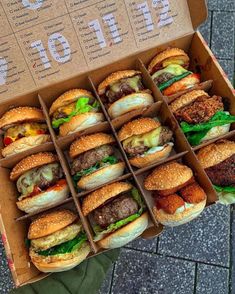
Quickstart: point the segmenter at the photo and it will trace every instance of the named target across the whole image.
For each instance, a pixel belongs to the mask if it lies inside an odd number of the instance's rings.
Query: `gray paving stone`
[[[12,281],[11,274],[6,260],[5,251],[1,239],[0,242],[0,293],[3,294],[8,293],[14,286],[13,282]]]
[[[113,294],[150,294],[154,293],[161,294],[193,294],[195,265],[194,263],[161,256],[148,253],[141,253],[128,249],[123,249],[117,262],[114,272],[114,279],[111,292]]]
[[[234,20],[235,22],[234,13],[232,12],[213,12],[212,31],[212,39],[211,46],[212,50],[217,58],[234,58]]]
[[[102,284],[102,285],[98,293],[99,294],[108,294],[110,290],[112,279],[113,266],[114,267],[113,265],[108,271],[106,275],[106,277]]]
[[[148,252],[156,252],[157,242],[157,236],[156,238],[145,240],[147,239],[144,239],[140,238],[133,241],[127,245],[126,246],[127,248],[131,248],[140,250]]]
[[[234,76],[234,59],[228,60],[222,59],[218,59],[219,62],[222,67],[227,75],[228,75],[228,77],[232,84],[233,84]]]
[[[199,30],[202,34],[204,38],[207,42],[209,44],[210,44],[211,28],[211,17],[212,13],[210,10],[208,13],[208,18],[206,22],[199,27]]]
[[[209,265],[199,264],[198,267],[197,276],[197,280],[196,293],[199,294],[225,294],[229,293],[229,270],[227,269]]]
[[[209,10],[225,10],[230,11],[235,10],[234,0],[208,0],[207,3],[208,1],[208,6]]]
[[[159,238],[159,246],[158,252],[162,254],[205,262],[225,266],[229,266],[229,254],[230,214],[230,208],[228,207],[217,204],[205,209],[201,216],[193,221],[185,225],[173,228],[168,228]]]

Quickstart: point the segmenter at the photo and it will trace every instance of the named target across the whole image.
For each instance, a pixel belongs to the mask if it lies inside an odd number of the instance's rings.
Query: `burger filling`
[[[159,127],[147,133],[130,137],[123,141],[123,147],[130,157],[143,156],[157,152],[163,150],[166,144],[169,144],[174,145],[171,141],[173,136],[173,133],[169,128],[162,126]]]
[[[21,138],[26,137],[34,136],[44,134],[48,134],[48,129],[46,124],[45,123],[27,122],[28,123],[17,124],[19,125],[14,125],[8,128],[4,133],[4,137],[3,141],[5,146],[7,146]]]
[[[92,227],[96,235],[93,241],[99,241],[107,235],[111,233],[136,219],[141,216],[144,210],[144,204],[138,191],[135,187],[128,193],[126,193],[117,198],[112,199],[105,203],[100,207],[95,210],[92,214],[92,221],[96,224]]]
[[[83,176],[89,175],[90,174],[102,168],[110,165],[118,163],[118,159],[113,155],[114,151],[111,145],[103,145],[96,148],[87,151],[81,154],[74,160],[72,164],[71,171],[75,183]]]
[[[77,101],[59,108],[53,113],[52,121],[52,125],[55,129],[59,127],[61,125],[66,122],[69,122],[72,118],[73,117],[79,114],[90,112],[97,112],[99,108],[99,103],[96,101],[91,104],[91,101],[89,97],[82,97],[77,100]]]
[[[121,98],[127,95],[138,92],[144,90],[144,85],[143,87],[141,75],[135,75],[135,76],[127,78],[120,79],[120,80],[116,82],[111,84],[107,87],[106,92],[105,94],[109,102],[112,103]]]
[[[24,198],[36,195],[40,193],[57,184],[59,185],[63,185],[65,180],[61,180],[63,176],[63,172],[61,166],[56,162],[50,164],[39,167],[32,169],[21,175],[17,181],[17,188],[21,195],[19,199],[20,201]]]

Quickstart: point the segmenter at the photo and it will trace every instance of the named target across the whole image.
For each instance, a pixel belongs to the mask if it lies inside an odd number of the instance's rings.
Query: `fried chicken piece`
[[[156,195],[155,194],[156,199],[156,203],[157,209],[163,209],[166,213],[170,214],[174,214],[178,208],[184,206],[184,201],[179,195],[175,194],[173,194],[163,197]]]
[[[202,201],[206,198],[206,195],[204,191],[199,185],[198,183],[194,183],[192,184],[187,186],[183,188],[179,191],[179,193],[184,200],[188,203],[198,203]]]

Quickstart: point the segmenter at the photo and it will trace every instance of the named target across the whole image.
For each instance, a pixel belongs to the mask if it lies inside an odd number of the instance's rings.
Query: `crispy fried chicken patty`
[[[219,96],[214,96],[216,95],[212,96],[213,97],[202,96],[192,103],[191,104],[181,108],[175,112],[175,115],[178,121],[184,121],[190,124],[196,124],[209,121],[212,116],[217,112],[224,109],[222,98]]]
[[[156,205],[157,209],[163,209],[166,213],[170,214],[174,214],[179,207],[184,206],[184,201],[180,196],[176,194],[172,194],[164,197],[159,196],[156,194],[153,196],[156,197]]]
[[[188,203],[198,203],[202,201],[206,198],[206,195],[204,191],[197,183],[193,183],[193,184],[187,186],[183,188],[179,191],[179,193],[184,200]]]

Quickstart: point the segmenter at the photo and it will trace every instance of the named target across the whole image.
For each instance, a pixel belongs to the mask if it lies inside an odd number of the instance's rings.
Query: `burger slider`
[[[144,232],[148,225],[148,216],[147,212],[144,212],[145,208],[143,201],[137,189],[127,182],[116,182],[103,187],[89,194],[84,200],[82,204],[82,210],[85,216],[89,215],[95,235],[94,241],[98,242],[98,245],[103,248],[115,248],[123,246],[139,236]]]
[[[125,168],[125,164],[116,157],[114,153],[115,149],[112,145],[115,143],[115,139],[111,135],[103,133],[96,133],[91,135],[83,136],[72,143],[70,147],[69,154],[72,159],[71,169],[71,173],[73,177],[74,182],[77,183],[78,188],[87,190],[92,189],[99,186],[104,184],[117,178],[123,174]]]
[[[89,91],[82,89],[73,89],[66,92],[60,96],[55,100],[51,106],[49,113],[52,118],[52,127],[55,129],[59,129],[59,136],[65,136],[74,133],[74,132],[83,130],[104,121],[104,115],[100,111],[100,105],[95,99]]]
[[[0,119],[0,129],[3,135],[3,146],[2,153],[3,157],[5,157],[22,152],[29,149],[42,144],[50,141],[50,137],[48,131],[47,125],[45,119],[41,110],[37,108],[33,107],[18,107],[10,110],[5,113]]]
[[[65,210],[54,211],[43,215],[34,220],[30,225],[28,233],[28,237],[30,245],[29,254],[34,265],[42,272],[59,272],[71,269],[79,264],[86,258],[90,251],[90,247],[87,241],[87,238],[78,219],[76,214],[69,210]]]
[[[185,133],[190,144],[194,146],[198,145],[203,142],[217,137],[223,135],[229,131],[231,123],[235,122],[235,116],[230,115],[230,113],[224,110],[224,106],[222,98],[220,96],[214,95],[211,98],[205,91],[201,90],[193,90],[183,95],[170,104],[170,108],[173,113],[179,122],[182,130]]]
[[[122,143],[124,149],[127,153],[130,159],[129,160],[132,165],[141,168],[159,161],[164,159],[168,157],[171,151],[174,144],[171,142],[173,139],[173,133],[168,127],[162,126],[159,121],[151,118],[140,118],[129,122],[122,127],[118,134],[119,139]]]
[[[17,190],[20,194],[16,203],[19,209],[28,213],[32,213],[36,211],[41,209],[46,208],[68,198],[69,190],[65,179],[63,179],[64,175],[61,167],[58,162],[58,158],[52,153],[46,152],[42,152],[27,157],[20,161],[12,170],[10,174],[10,180],[16,181]]]
[[[199,150],[197,157],[201,164],[211,181],[217,193],[220,203],[225,204],[230,204],[235,203],[235,142],[227,140],[220,140],[205,147]]]
[[[174,161],[173,162],[167,163],[158,167],[145,179],[144,184],[145,189],[148,190],[153,191],[153,196],[155,201],[155,205],[153,209],[154,214],[157,220],[164,225],[173,227],[187,223],[197,217],[204,209],[206,202],[206,195],[204,191],[194,179],[192,170],[187,166]]]
[[[108,111],[111,118],[115,118],[131,111],[139,109],[144,108],[150,105],[155,101],[150,93],[150,90],[145,90],[142,80],[141,72],[133,70],[124,70],[115,72],[108,76],[98,87],[98,93],[101,97],[102,101],[107,105]]]

